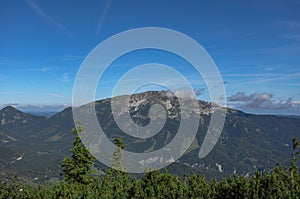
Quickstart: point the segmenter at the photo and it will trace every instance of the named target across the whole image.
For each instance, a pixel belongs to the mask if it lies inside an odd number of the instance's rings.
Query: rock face
[[[207,178],[220,176],[224,177],[236,173],[240,175],[245,175],[252,172],[256,169],[263,170],[275,167],[277,163],[288,164],[291,151],[291,141],[294,136],[299,138],[300,126],[300,119],[296,117],[272,116],[265,116],[248,114],[235,110],[223,108],[210,102],[198,101],[199,109],[191,109],[185,118],[194,113],[200,113],[199,126],[197,135],[192,144],[182,157],[178,160],[172,159],[166,161],[175,162],[168,168],[170,172],[180,175],[190,172],[205,174]],[[68,108],[49,118],[36,116],[24,113],[12,107],[6,107],[0,111],[0,178],[8,179],[12,176],[17,175],[25,181],[36,182],[50,181],[60,177],[60,164],[63,157],[68,155],[74,136],[71,132],[74,127],[72,109]],[[152,91],[131,95],[126,106],[122,106],[120,111],[113,115],[111,108],[111,99],[100,100],[84,106],[95,106],[99,122],[107,137],[111,140],[121,136],[126,144],[125,150],[139,153],[155,151],[163,147],[173,139],[177,132],[182,115],[179,100],[171,93],[167,91]],[[151,137],[145,139],[129,136],[119,128],[114,119],[128,112],[135,123],[141,126],[145,126],[150,123],[149,108],[156,104],[160,104],[167,115],[166,121],[161,131]],[[226,110],[227,114],[223,131],[214,149],[205,158],[199,159],[198,154],[208,127],[211,113],[219,110]],[[118,106],[124,100],[124,96],[120,96],[113,99]],[[150,161],[161,161],[161,157],[153,157]],[[100,163],[96,163],[98,167],[104,167]],[[161,116],[158,112],[157,119]],[[22,160],[16,160],[21,156]]]
[[[155,104],[159,104],[163,106],[167,112],[168,116],[173,119],[179,117],[180,115],[180,104],[178,98],[170,91],[152,91],[148,92],[131,95],[128,103],[127,106],[123,107],[122,111],[119,113],[128,111],[133,115],[136,113],[143,112],[140,110],[144,110]],[[198,100],[199,109],[190,109],[189,107],[189,114],[196,113],[204,115],[208,115],[218,110],[225,109],[214,103],[208,102]],[[117,97],[116,101],[117,103],[123,101],[127,96],[122,97],[122,96],[118,97]],[[185,100],[183,105],[188,107],[189,105],[189,100]]]

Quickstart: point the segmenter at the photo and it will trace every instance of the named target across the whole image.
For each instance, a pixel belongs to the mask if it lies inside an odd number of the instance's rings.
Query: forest
[[[289,168],[279,165],[272,170],[266,172],[258,171],[252,176],[239,176],[235,174],[228,178],[207,180],[203,175],[190,174],[186,175],[182,178],[178,176],[170,174],[167,170],[161,171],[151,171],[147,172],[140,178],[134,177],[124,171],[121,164],[122,152],[124,144],[121,138],[116,138],[115,143],[118,147],[112,159],[112,168],[107,169],[106,173],[100,177],[94,174],[92,168],[95,159],[89,152],[82,143],[78,134],[81,130],[73,130],[76,135],[71,151],[72,157],[65,157],[62,163],[62,170],[64,174],[64,180],[54,184],[42,185],[33,185],[23,184],[17,181],[17,179],[13,182],[2,182],[0,185],[0,198],[163,198],[258,198],[300,198],[300,174],[297,165],[297,157],[300,153],[299,149],[300,143],[295,137],[292,141],[292,153]]]

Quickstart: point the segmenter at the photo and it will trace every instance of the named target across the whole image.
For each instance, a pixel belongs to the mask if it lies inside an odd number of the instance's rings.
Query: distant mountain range
[[[40,116],[50,117],[55,115],[56,114],[60,112],[61,111],[23,111],[23,112],[31,114],[31,115]]]
[[[267,170],[275,167],[277,163],[288,165],[291,154],[291,142],[293,137],[300,137],[300,117],[247,114],[233,109],[226,109],[227,113],[224,129],[214,149],[203,159],[198,158],[199,149],[206,133],[212,111],[218,109],[218,105],[198,100],[201,112],[197,136],[187,152],[178,160],[168,167],[169,172],[182,176],[186,173],[202,173],[208,178],[229,176],[235,173],[246,176],[257,170]],[[60,164],[63,157],[69,154],[69,149],[71,148],[74,136],[71,132],[74,127],[74,123],[71,108],[66,109],[50,117],[38,116],[22,112],[9,106],[0,110],[0,179],[5,180],[12,180],[16,175],[19,180],[31,183],[53,182],[61,178]],[[111,113],[111,99],[106,99],[95,102],[96,111],[100,125],[108,137],[112,140],[117,137],[122,137],[126,145],[125,150],[137,152],[150,152],[161,148],[174,137],[180,122],[180,106],[176,97],[169,97],[165,91],[151,91],[131,96],[130,114],[134,121],[140,125],[145,125],[149,123],[148,112],[152,104],[159,103],[165,106],[168,113],[168,119],[162,130],[152,137],[145,139],[139,139],[126,135],[116,124]],[[101,163],[97,162],[97,168],[106,169]]]

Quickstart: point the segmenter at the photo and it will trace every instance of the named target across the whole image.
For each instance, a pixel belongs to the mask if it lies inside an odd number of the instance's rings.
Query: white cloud
[[[255,93],[248,95],[247,95],[243,92],[237,92],[237,93],[229,97],[228,99],[231,103],[234,102],[236,107],[237,106],[238,106],[242,108],[253,109],[269,109],[278,110],[282,109],[289,110],[300,110],[300,106],[298,102],[293,101],[292,98],[290,98],[286,100],[275,100],[273,94],[267,93]]]
[[[202,95],[205,90],[205,88],[198,88],[191,90],[187,88],[179,88],[181,89],[177,89],[174,91],[174,95],[177,97],[186,98],[190,98],[194,96],[195,95],[197,97],[201,95]],[[166,93],[167,97],[169,97],[173,96],[173,95],[169,89]]]

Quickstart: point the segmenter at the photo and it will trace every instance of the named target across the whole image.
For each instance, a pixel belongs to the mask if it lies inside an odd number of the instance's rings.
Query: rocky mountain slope
[[[191,172],[204,174],[209,178],[226,176],[236,173],[240,175],[248,175],[256,170],[264,170],[276,167],[276,163],[288,164],[291,152],[291,141],[293,137],[300,137],[300,118],[293,117],[247,114],[236,110],[226,109],[227,113],[224,129],[214,149],[203,159],[198,159],[198,153],[209,124],[211,113],[223,109],[218,105],[202,101],[198,101],[200,109],[200,117],[197,135],[193,143],[185,154],[168,168],[170,172],[180,175]],[[74,136],[71,132],[74,127],[74,123],[72,115],[72,109],[68,108],[49,118],[27,114],[12,107],[6,107],[0,111],[0,178],[4,180],[12,180],[15,174],[21,180],[32,183],[51,182],[60,179],[60,163],[63,157],[69,154],[68,150],[72,145]],[[99,122],[106,135],[112,140],[117,137],[122,137],[126,144],[125,150],[136,152],[150,152],[162,148],[174,138],[180,123],[181,116],[179,103],[177,98],[164,91],[153,91],[132,95],[130,99],[130,105],[123,110],[128,108],[133,121],[142,126],[149,124],[150,120],[148,113],[151,106],[158,103],[164,106],[168,116],[165,124],[160,132],[150,138],[142,139],[129,136],[118,127],[114,120],[111,109],[111,99],[106,99],[95,102],[96,111]],[[121,101],[123,97],[116,97],[115,102]],[[106,168],[98,162],[97,167]]]

